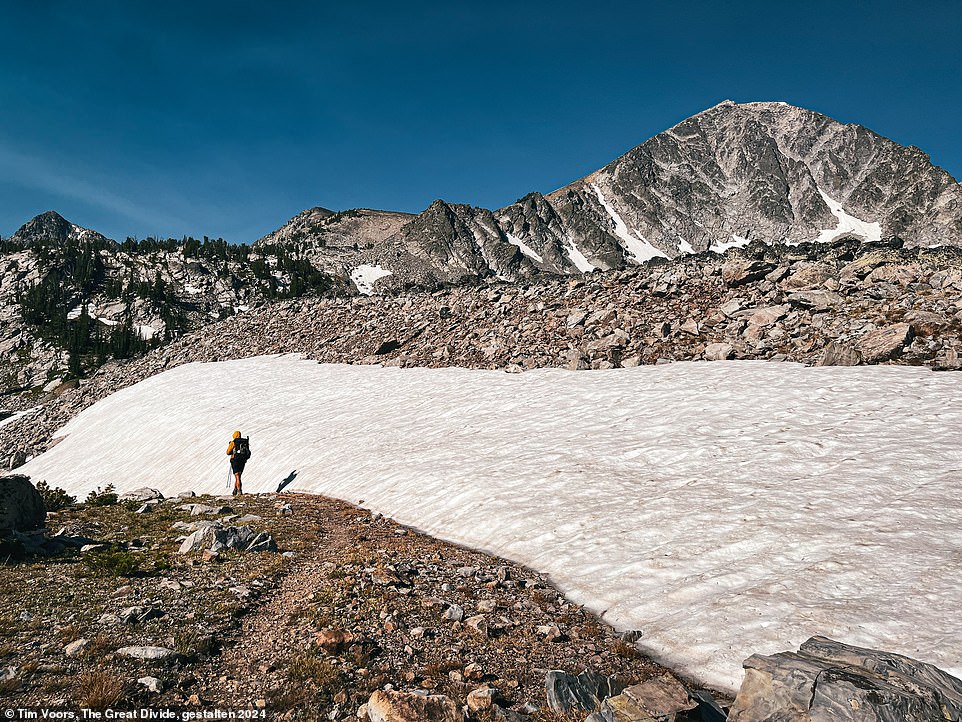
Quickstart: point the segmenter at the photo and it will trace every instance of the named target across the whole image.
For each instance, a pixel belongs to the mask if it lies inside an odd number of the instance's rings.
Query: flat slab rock
[[[378,690],[374,692],[366,706],[368,719],[372,722],[462,722],[463,716],[457,704],[448,697],[440,695],[418,695],[413,693]]]
[[[151,501],[160,501],[164,500],[164,496],[159,490],[147,487],[143,487],[121,494],[118,499],[120,502],[128,501],[144,502]]]
[[[877,363],[895,358],[903,352],[905,346],[911,342],[914,336],[912,325],[905,323],[901,323],[892,326],[878,329],[867,334],[857,342],[856,347],[866,362]]]
[[[177,652],[171,649],[157,646],[127,646],[117,650],[116,654],[123,657],[151,661],[164,661],[174,659],[178,657]]]
[[[603,700],[598,710],[590,715],[584,722],[660,722],[664,720],[675,720],[679,714],[694,709],[699,706],[698,702],[693,700],[684,686],[670,675],[657,676],[627,688],[621,694]]]
[[[566,714],[576,711],[591,712],[604,700],[619,694],[625,689],[625,685],[612,678],[587,670],[578,675],[572,675],[560,670],[552,670],[547,673],[545,681],[548,707],[554,712]]]
[[[800,646],[798,653],[784,652],[768,656],[754,655],[744,662],[746,674],[729,716],[729,722],[836,722],[847,720],[862,722],[934,722],[962,720],[962,681],[931,665],[901,655],[851,646],[822,637],[813,637]]]

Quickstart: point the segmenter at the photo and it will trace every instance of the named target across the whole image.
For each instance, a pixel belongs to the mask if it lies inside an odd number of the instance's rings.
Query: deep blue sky
[[[639,142],[722,100],[782,100],[864,125],[903,144],[918,146],[957,178],[962,177],[962,4],[956,0],[848,2],[608,2],[604,0],[535,2],[203,2],[27,2],[0,0],[0,235],[7,236],[32,216],[49,208],[111,237],[205,235],[253,241],[306,207],[374,207],[419,212],[437,198],[495,208],[534,190],[549,192],[602,166]]]

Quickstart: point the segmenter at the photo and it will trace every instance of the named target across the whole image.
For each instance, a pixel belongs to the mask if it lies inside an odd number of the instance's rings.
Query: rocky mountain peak
[[[51,210],[36,216],[20,227],[10,240],[25,246],[34,244],[53,245],[62,245],[68,242],[77,241],[86,241],[103,244],[110,243],[109,239],[97,232],[77,225],[69,221],[55,211]]]
[[[720,253],[756,240],[771,244],[829,243],[848,236],[872,243],[897,236],[907,247],[962,245],[962,186],[917,148],[902,146],[858,124],[839,122],[818,112],[776,101],[738,103],[727,99],[650,138],[602,168],[547,195],[531,193],[495,211],[436,200],[416,218],[407,217],[383,235],[370,235],[351,252],[343,242],[337,259],[327,252],[325,261],[340,265],[345,277],[361,265],[376,263],[384,273],[378,287],[399,289],[412,285],[438,285],[490,278],[515,279],[547,274],[579,274],[625,267],[709,250]]]

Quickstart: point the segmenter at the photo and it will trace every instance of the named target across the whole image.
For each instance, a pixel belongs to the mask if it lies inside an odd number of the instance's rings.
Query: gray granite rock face
[[[803,644],[797,653],[786,652],[768,656],[754,655],[745,662],[746,675],[729,715],[729,722],[835,722],[846,720],[865,722],[930,722],[962,719],[962,681],[933,666],[901,655],[850,646],[822,637],[813,637]]]
[[[401,289],[411,285],[437,285],[496,277],[514,280],[545,274],[578,274],[591,269],[610,270],[640,263],[639,247],[645,257],[717,250],[755,240],[771,243],[835,240],[845,234],[865,239],[899,237],[909,246],[962,245],[962,186],[915,147],[903,147],[859,125],[840,123],[823,115],[782,103],[736,103],[725,101],[649,139],[597,171],[547,195],[535,192],[495,211],[437,201],[418,216],[391,218],[398,228],[386,236],[390,224],[381,223],[381,236],[368,230],[358,251],[345,253],[345,243],[316,257],[346,269],[372,263],[393,273],[377,283],[384,289]],[[311,237],[316,245],[328,237],[329,211],[312,208],[264,240]],[[816,269],[796,283],[802,289],[824,282]],[[840,212],[863,223],[848,227],[840,225]]]
[[[589,712],[597,708],[602,701],[624,692],[625,686],[616,680],[597,673],[586,670],[577,676],[558,670],[548,671],[545,681],[548,707],[555,712],[566,714],[579,711]]]

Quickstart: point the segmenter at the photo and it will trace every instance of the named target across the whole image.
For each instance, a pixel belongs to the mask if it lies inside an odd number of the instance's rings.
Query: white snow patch
[[[120,325],[121,322],[116,320],[103,317],[96,317],[96,320],[107,326],[111,327],[115,326]]]
[[[153,340],[160,332],[159,330],[149,325],[141,325],[135,325],[135,329],[140,338],[147,340]]]
[[[581,273],[590,273],[598,268],[591,263],[585,255],[579,250],[571,239],[566,238],[566,244],[564,247],[570,260]]]
[[[641,649],[704,683],[734,691],[742,677],[741,662],[751,654],[794,649],[812,634],[911,655],[962,676],[962,629],[956,614],[962,603],[962,578],[953,573],[962,547],[958,478],[962,464],[962,387],[949,375],[911,367],[824,367],[758,362],[684,363],[583,373],[544,368],[516,375],[459,369],[407,369],[327,365],[288,356],[184,365],[117,392],[85,410],[58,432],[66,440],[24,466],[20,471],[82,497],[98,484],[114,483],[120,493],[139,485],[174,492],[224,493],[226,443],[235,427],[250,435],[254,454],[244,481],[252,492],[270,492],[293,469],[298,469],[297,488],[355,501],[440,537],[516,560],[552,577],[578,604],[585,604],[622,629],[644,629]],[[239,378],[244,379],[244,395],[222,393]]]
[[[373,284],[379,279],[393,274],[392,272],[375,265],[360,265],[351,272],[350,277],[361,294],[370,296],[373,292]]]
[[[74,320],[80,317],[83,312],[83,305],[79,305],[68,312],[66,316],[67,320]]]
[[[846,235],[855,236],[866,242],[877,242],[881,240],[881,225],[877,222],[866,222],[847,213],[839,202],[829,196],[819,188],[819,193],[831,211],[838,219],[838,223],[835,229],[829,229],[821,230],[818,235],[811,241],[818,243],[829,243]],[[797,245],[797,243],[791,243],[788,245]]]
[[[199,288],[188,283],[184,285],[184,291],[189,294],[196,295],[201,294],[203,291]]]
[[[1,427],[14,422],[20,418],[33,413],[38,410],[39,407],[34,407],[32,408],[16,412],[0,420],[0,427]]]
[[[543,258],[529,246],[516,236],[508,232],[505,232],[507,239],[511,244],[516,246],[521,250],[522,254],[534,260],[539,263],[543,263]]]
[[[717,253],[723,253],[730,248],[739,248],[747,245],[751,242],[747,238],[732,234],[732,240],[727,242],[717,242],[710,247],[711,250]]]
[[[692,254],[696,253],[695,249],[691,245],[686,239],[681,238],[679,239],[678,252],[681,254]]]
[[[635,230],[633,234],[617,212],[608,202],[597,184],[591,182],[591,186],[595,192],[600,203],[605,209],[615,224],[615,233],[624,243],[625,249],[631,253],[637,263],[642,263],[656,257],[667,257],[665,253],[655,247],[646,240]]]

